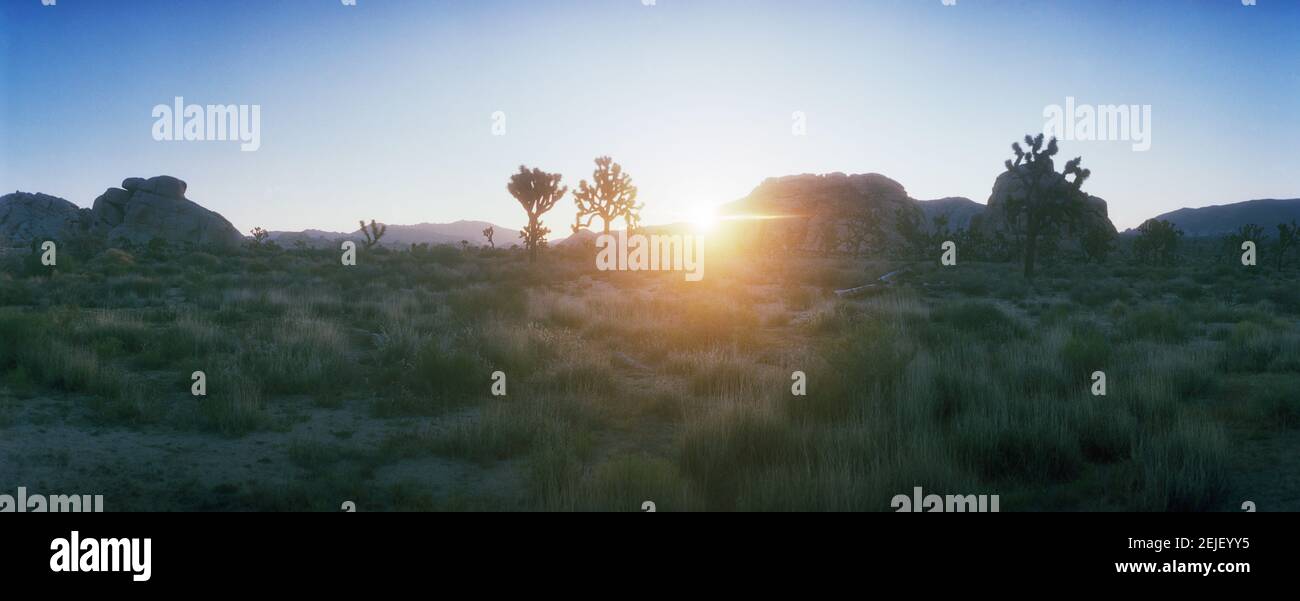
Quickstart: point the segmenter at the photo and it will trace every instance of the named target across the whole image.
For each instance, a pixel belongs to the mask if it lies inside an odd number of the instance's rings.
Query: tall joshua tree
[[[491,248],[496,248],[493,241],[494,233],[494,229],[491,225],[482,231],[482,235],[486,238]]]
[[[1025,135],[1026,148],[1021,148],[1019,141],[1011,145],[1017,158],[1005,160],[1005,166],[1020,188],[1007,196],[1006,207],[1008,220],[1019,227],[1023,236],[1024,274],[1026,278],[1033,278],[1035,260],[1043,238],[1055,234],[1060,226],[1073,227],[1083,214],[1086,196],[1080,188],[1090,175],[1090,170],[1081,168],[1081,156],[1067,162],[1061,174],[1055,171],[1053,158],[1058,152],[1057,140],[1053,136],[1044,149],[1043,144],[1044,135],[1034,137]]]
[[[602,220],[603,233],[608,233],[612,221],[620,217],[624,218],[629,230],[635,229],[639,221],[639,213],[642,206],[636,203],[637,189],[632,183],[631,177],[623,171],[621,165],[614,163],[609,155],[595,158],[596,167],[593,172],[593,183],[589,184],[585,179],[581,181],[573,196],[577,209],[577,213],[573,227],[575,233],[582,228],[591,226],[593,220],[598,217]]]
[[[1276,246],[1276,265],[1278,272],[1282,269],[1285,256],[1291,248],[1295,247],[1300,240],[1300,231],[1295,220],[1292,220],[1289,224],[1281,223],[1277,224],[1278,232],[1278,242]]]
[[[511,176],[507,189],[521,205],[528,215],[528,225],[520,232],[520,236],[529,252],[530,260],[535,260],[538,250],[546,243],[545,236],[551,231],[542,225],[540,218],[554,206],[567,192],[569,188],[560,186],[562,175],[543,172],[537,168],[530,170],[525,166],[521,166],[518,173]]]
[[[373,218],[368,227],[363,219],[359,222],[361,230],[365,238],[364,243],[364,248],[369,249],[376,245],[386,232],[386,224],[377,224]]]
[[[1268,236],[1264,228],[1257,224],[1249,223],[1241,226],[1234,232],[1227,235],[1223,238],[1225,255],[1231,263],[1236,263],[1240,255],[1243,243],[1247,241],[1254,242],[1258,248],[1262,248]]]
[[[1134,253],[1140,261],[1166,265],[1172,264],[1177,256],[1178,243],[1184,233],[1171,222],[1166,220],[1159,220],[1152,218],[1142,223],[1138,228],[1138,235],[1133,244]]]

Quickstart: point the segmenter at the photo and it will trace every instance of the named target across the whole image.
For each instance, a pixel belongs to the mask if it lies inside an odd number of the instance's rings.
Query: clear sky
[[[655,0],[494,1],[362,0],[345,7],[340,0],[56,0],[0,0],[0,190],[44,191],[88,207],[96,196],[128,176],[175,175],[189,182],[189,198],[223,214],[239,228],[351,230],[360,218],[406,223],[483,219],[512,228],[524,224],[524,213],[506,191],[507,179],[520,163],[560,172],[571,187],[590,175],[593,157],[609,153],[635,177],[649,224],[686,219],[698,209],[743,197],[766,177],[798,173],[879,172],[896,179],[917,199],[963,195],[984,203],[1014,139],[1044,129],[1044,108],[1072,97],[1081,105],[1151,105],[1150,151],[1134,152],[1129,141],[1064,141],[1062,155],[1082,155],[1094,174],[1085,189],[1108,200],[1112,219],[1122,230],[1165,210],[1259,198],[1300,196],[1300,0],[1140,0],[959,0],[951,7],[938,0]],[[237,142],[169,142],[153,140],[153,108],[180,95],[187,103],[261,105],[261,148],[242,153]],[[567,234],[573,205],[567,196],[548,221],[558,235]],[[807,136],[792,135],[793,112],[805,113]],[[505,136],[493,136],[493,112],[505,112]]]

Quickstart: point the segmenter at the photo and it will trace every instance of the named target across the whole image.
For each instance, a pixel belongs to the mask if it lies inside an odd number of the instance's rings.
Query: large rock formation
[[[1013,227],[1006,212],[1008,199],[1021,193],[1024,184],[1009,171],[1005,171],[995,180],[981,224],[987,234],[991,235],[1000,232],[1012,237]],[[1081,216],[1081,221],[1068,229],[1064,238],[1067,245],[1074,246],[1082,234],[1092,228],[1099,228],[1112,234],[1116,234],[1116,229],[1108,217],[1107,203],[1099,197],[1088,195],[1085,200],[1085,206]],[[1051,175],[1059,180],[1065,178],[1059,172]]]
[[[973,228],[992,237],[999,233],[1012,240],[1017,237],[1006,214],[1007,199],[1019,191],[1019,182],[1005,171],[996,179],[987,206],[961,197],[951,197],[921,202],[910,197],[903,186],[890,178],[875,173],[849,175],[834,173],[823,175],[807,174],[767,179],[745,198],[723,206],[719,211],[724,216],[802,217],[807,219],[807,228],[803,238],[803,246],[820,248],[820,236],[828,230],[828,220],[838,221],[842,236],[855,210],[863,206],[871,207],[880,221],[881,229],[892,246],[903,241],[898,228],[900,209],[921,217],[922,226],[934,232],[936,216],[948,216],[947,228],[951,231]],[[1064,248],[1077,248],[1079,236],[1093,226],[1114,233],[1115,229],[1108,217],[1106,201],[1088,195],[1082,221],[1064,235]],[[735,223],[756,223],[747,219]]]
[[[916,204],[900,183],[877,173],[847,175],[837,172],[823,175],[807,174],[765,179],[748,197],[719,208],[720,216],[757,216],[807,219],[807,230],[804,245],[816,247],[820,244],[819,237],[827,228],[828,219],[846,223],[856,208],[870,206],[880,219],[885,234],[896,239],[896,219],[899,208],[916,209]]]
[[[171,244],[200,246],[219,249],[232,249],[242,242],[243,237],[224,217],[185,198],[186,183],[172,176],[159,176],[148,179],[127,178],[121,188],[110,188],[96,199],[91,209],[82,209],[67,200],[43,194],[18,192],[0,197],[0,246],[28,246],[32,240],[66,241],[74,236],[89,235],[111,244],[122,242],[143,245],[160,238]]]
[[[40,193],[15,192],[0,197],[0,246],[28,246],[32,240],[63,240],[79,233],[86,214],[74,204],[64,199]]]
[[[92,208],[94,230],[104,236],[110,243],[123,240],[135,244],[146,244],[157,238],[172,243],[232,249],[244,238],[224,217],[185,198],[186,182],[170,176],[159,176],[148,179],[132,178],[125,179],[121,188],[110,188],[96,199]]]

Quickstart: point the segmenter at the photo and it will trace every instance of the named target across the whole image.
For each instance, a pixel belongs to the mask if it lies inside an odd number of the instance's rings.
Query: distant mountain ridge
[[[1254,199],[1253,200],[1221,205],[1214,205],[1198,208],[1184,208],[1158,215],[1154,219],[1170,221],[1188,236],[1194,237],[1221,236],[1237,231],[1241,226],[1253,223],[1264,228],[1265,232],[1275,235],[1277,223],[1289,223],[1293,220],[1300,223],[1300,198],[1282,199]],[[1136,229],[1130,229],[1123,232],[1127,235],[1136,235]]]
[[[412,244],[460,244],[462,240],[473,246],[488,246],[488,242],[482,232],[489,227],[493,228],[493,241],[496,246],[506,248],[519,242],[519,232],[483,221],[461,220],[449,223],[422,223],[409,225],[385,224],[386,230],[380,241],[380,246],[393,247],[406,247]],[[349,232],[334,232],[310,229],[302,231],[270,231],[268,239],[283,246],[295,244],[299,239],[311,246],[324,246],[331,245],[340,240],[362,241],[366,238],[360,229]]]
[[[970,228],[973,218],[983,214],[987,206],[964,197],[947,197],[939,199],[916,201],[926,219],[927,223],[933,225],[936,217],[947,215],[949,229],[956,230]]]

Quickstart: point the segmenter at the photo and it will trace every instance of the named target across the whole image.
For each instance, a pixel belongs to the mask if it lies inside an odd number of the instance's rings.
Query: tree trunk
[[[1038,233],[1036,228],[1031,228],[1026,233],[1026,239],[1024,253],[1024,277],[1027,279],[1032,279],[1034,272],[1034,266],[1036,254],[1036,248]]]
[[[538,249],[538,240],[535,238],[538,226],[538,217],[534,214],[529,214],[529,232],[526,241],[528,247],[530,263],[535,261]]]

